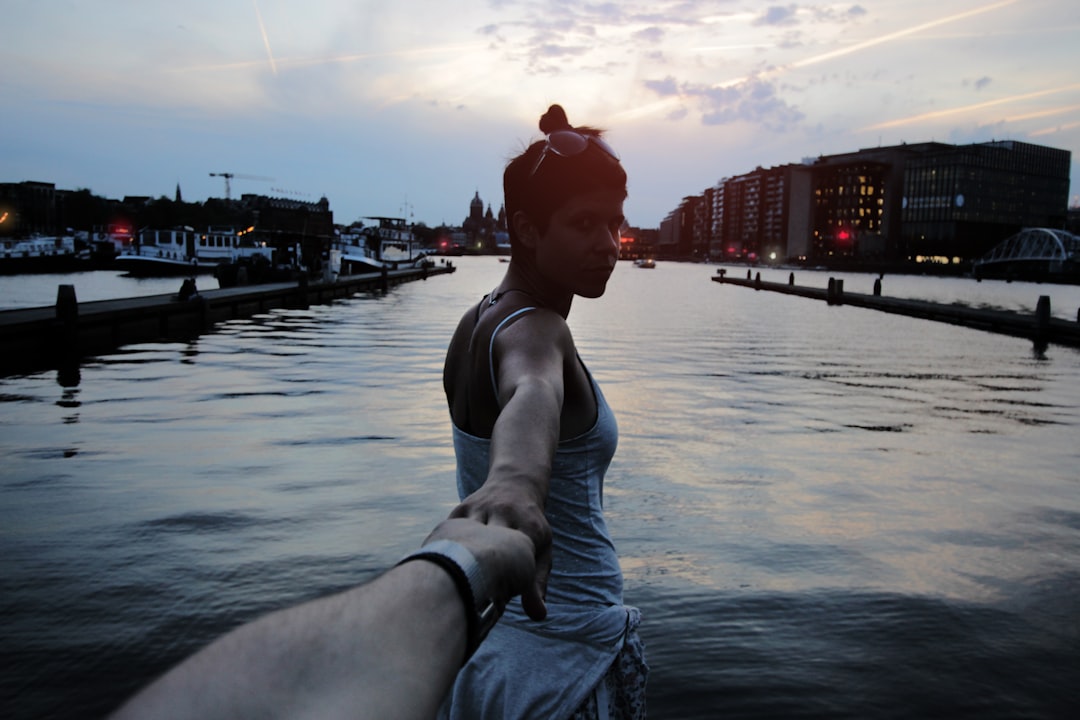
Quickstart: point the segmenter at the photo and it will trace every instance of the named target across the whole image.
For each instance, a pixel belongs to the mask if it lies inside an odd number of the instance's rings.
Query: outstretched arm
[[[554,454],[559,440],[560,420],[564,398],[564,369],[567,356],[573,357],[573,342],[564,319],[551,312],[531,313],[507,328],[497,337],[495,349],[500,410],[492,431],[490,466],[484,485],[464,500],[450,515],[519,529],[532,539],[537,549],[536,598],[542,598],[550,565],[551,531],[544,514]],[[523,609],[536,620],[547,616],[543,602],[533,603],[531,594],[523,597]]]
[[[232,631],[185,661],[139,693],[113,716],[113,720],[168,718],[420,718],[433,718],[464,657],[466,648],[466,608],[452,577],[435,563],[417,560],[395,567],[368,584],[266,616]],[[449,539],[466,547],[477,558],[496,599],[504,602],[521,591],[534,595],[534,546],[523,533],[464,520],[446,520],[426,540]]]

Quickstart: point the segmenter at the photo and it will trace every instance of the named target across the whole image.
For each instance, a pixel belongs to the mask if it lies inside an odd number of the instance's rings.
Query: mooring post
[[[752,273],[750,269],[748,269],[746,278],[747,280],[751,280],[752,276]]]
[[[63,284],[58,286],[55,314],[57,322],[56,330],[53,336],[53,357],[62,378],[61,385],[72,386],[66,378],[73,377],[77,378],[79,357],[78,346],[78,304],[74,285]],[[79,384],[76,378],[74,385]]]
[[[66,284],[62,284],[58,286],[56,306],[56,319],[67,325],[77,322],[78,314],[78,306],[75,289],[74,285]]]
[[[388,270],[386,265],[381,266],[380,285],[380,289],[383,295],[388,294],[389,285],[388,274]]]
[[[755,274],[754,283],[755,290],[761,290],[761,277],[760,272]]]
[[[298,279],[294,297],[294,303],[293,307],[297,309],[304,309],[308,308],[310,303],[309,298],[309,279],[307,275],[301,275]]]
[[[880,278],[876,278],[874,283],[873,290],[873,296],[881,296],[881,290],[882,284]]]
[[[789,272],[788,285],[790,286],[794,286],[795,282],[795,277],[793,272]]]
[[[828,282],[828,286],[826,299],[828,304],[842,304],[843,294],[843,280],[841,279],[830,277]]]
[[[1051,310],[1051,305],[1050,296],[1043,295],[1038,298],[1035,314],[1036,326],[1037,332],[1040,337],[1044,336],[1050,324]]]
[[[1033,341],[1035,344],[1036,350],[1040,353],[1045,352],[1048,342],[1049,329],[1051,312],[1051,304],[1049,296],[1043,295],[1038,298],[1035,313],[1035,324]]]

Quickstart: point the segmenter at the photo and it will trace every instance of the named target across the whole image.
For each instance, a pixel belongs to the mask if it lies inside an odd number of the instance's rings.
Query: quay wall
[[[448,264],[339,277],[333,280],[316,282],[307,280],[202,291],[185,301],[172,294],[78,303],[72,285],[59,285],[56,306],[0,311],[0,376],[52,369],[77,370],[81,358],[109,352],[131,343],[190,339],[211,330],[216,323],[238,318],[246,318],[276,308],[303,308],[367,292],[386,292],[393,286],[455,271],[454,265]]]
[[[885,297],[880,294],[880,281],[876,282],[874,294],[845,292],[842,279],[830,278],[827,289],[795,285],[795,273],[790,274],[788,283],[762,281],[759,272],[752,277],[748,270],[746,279],[733,277],[719,269],[711,279],[715,282],[825,301],[831,305],[848,305],[919,318],[1030,339],[1037,347],[1052,344],[1080,347],[1080,312],[1076,322],[1052,317],[1048,296],[1040,296],[1035,313],[1024,313],[1001,310],[982,309],[918,300]]]

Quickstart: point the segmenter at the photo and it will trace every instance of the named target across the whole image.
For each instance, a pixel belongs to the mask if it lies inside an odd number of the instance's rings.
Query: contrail
[[[1029,137],[1036,137],[1065,131],[1080,127],[1080,120],[1062,125],[1043,129],[1029,133]],[[1080,201],[1080,195],[1075,197]]]
[[[1002,98],[966,106],[930,112],[877,124],[862,128],[862,132],[890,128],[986,108],[1073,90],[1080,89],[1080,84],[1074,84],[1055,88]]]
[[[814,64],[862,50],[945,24],[951,23],[1013,4],[1018,0],[1004,0],[1000,2],[941,18],[864,41],[860,43],[792,63],[787,68],[799,68]]]
[[[343,64],[381,58],[404,57],[418,57],[449,53],[458,53],[480,49],[486,47],[482,42],[466,44],[404,49],[400,50],[348,54],[328,57],[292,58],[286,57],[275,60],[271,57],[276,72],[277,65],[287,69],[320,65]],[[261,61],[242,61],[214,65],[192,66],[174,69],[173,72],[199,72],[242,69],[252,67],[261,63]]]
[[[768,78],[794,69],[798,69],[860,51],[942,25],[962,20],[1016,3],[1018,0],[1001,0],[1000,2],[940,18],[873,38],[845,47],[782,65],[760,73],[724,81],[713,86],[716,89],[732,87],[756,78]]]
[[[253,3],[260,31],[267,53],[272,71],[275,76],[277,75],[277,67],[275,59],[273,55],[268,37],[258,4],[257,0],[253,0]]]

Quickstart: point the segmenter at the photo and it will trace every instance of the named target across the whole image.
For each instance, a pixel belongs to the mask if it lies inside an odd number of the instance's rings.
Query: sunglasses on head
[[[554,131],[548,134],[545,146],[531,172],[530,177],[534,177],[539,170],[544,160],[550,153],[563,157],[574,157],[586,151],[591,143],[595,145],[616,161],[619,161],[619,157],[615,150],[601,138],[595,135],[568,129]]]

